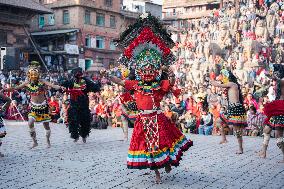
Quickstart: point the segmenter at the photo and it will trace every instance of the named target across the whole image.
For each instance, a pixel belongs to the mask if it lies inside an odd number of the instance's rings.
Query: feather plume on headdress
[[[175,61],[175,57],[171,51],[171,49],[175,44],[171,38],[171,34],[169,34],[160,21],[149,13],[143,15],[139,18],[135,24],[129,26],[127,30],[122,33],[120,37],[116,42],[118,47],[124,49],[123,53],[118,62],[127,66],[128,67],[136,67],[140,63],[144,61],[138,61],[141,60],[141,54],[145,54],[145,50],[149,50],[150,54],[147,58],[152,57],[158,60],[154,63],[160,67],[164,65],[169,66]]]

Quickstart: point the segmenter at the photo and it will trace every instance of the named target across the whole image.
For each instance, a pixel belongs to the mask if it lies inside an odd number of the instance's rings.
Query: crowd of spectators
[[[219,75],[222,68],[230,69],[238,78],[242,88],[244,103],[248,116],[248,126],[244,133],[250,136],[261,136],[265,117],[263,110],[265,103],[275,100],[275,92],[276,82],[266,76],[269,63],[283,63],[284,25],[284,2],[277,0],[240,0],[240,4],[236,5],[231,1],[225,1],[221,9],[212,11],[212,16],[189,22],[187,28],[180,35],[176,46],[173,50],[178,58],[176,65],[172,67],[177,79],[177,85],[182,89],[182,93],[178,99],[169,94],[163,101],[161,106],[166,116],[174,122],[184,132],[208,135],[219,135],[219,127],[224,125],[219,116],[226,111],[228,103],[226,91],[215,87],[211,86],[209,80],[214,79]],[[96,75],[89,76],[95,79],[100,79],[103,84],[102,93],[89,93],[90,103],[89,107],[93,115],[92,126],[98,128],[107,128],[107,126],[122,126],[121,119],[122,113],[119,95],[124,90],[118,86],[109,84],[106,78],[100,78]],[[68,123],[66,114],[68,107],[68,96],[49,88],[47,93],[53,121],[60,123]],[[25,90],[19,90],[9,94],[13,101],[6,118],[19,120],[27,118],[29,103],[29,97]],[[18,84],[25,79],[25,72],[21,71],[10,73],[0,73],[0,80],[3,87]],[[55,83],[59,83],[68,77],[68,73],[50,73],[41,77]],[[205,100],[210,105],[208,109],[201,108]]]

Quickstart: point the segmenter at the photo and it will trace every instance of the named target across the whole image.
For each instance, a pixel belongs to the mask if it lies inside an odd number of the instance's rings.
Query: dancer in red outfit
[[[265,129],[264,127],[263,132],[264,137],[261,151],[259,152],[259,156],[263,158],[266,158],[266,154],[268,146],[270,140],[270,136],[272,129],[276,129],[276,141],[277,145],[282,152],[283,158],[283,160],[279,162],[284,164],[284,139],[283,135],[284,129],[284,66],[280,64],[272,64],[274,65],[270,65],[270,73],[273,78],[277,81],[276,94],[276,100],[272,101],[272,102],[265,105],[264,112],[267,116]]]
[[[125,64],[130,68],[135,68],[135,80],[122,80],[114,76],[108,75],[111,81],[123,86],[128,91],[133,91],[132,99],[136,102],[136,106],[139,112],[136,118],[133,132],[128,153],[127,164],[128,168],[133,169],[143,169],[148,168],[155,170],[157,183],[161,183],[159,168],[164,168],[168,174],[171,170],[171,166],[178,166],[183,152],[193,145],[192,141],[187,139],[179,130],[162,112],[160,108],[160,103],[165,95],[170,92],[177,96],[180,90],[174,88],[174,75],[168,67],[175,60],[169,48],[174,45],[169,35],[156,18],[150,15],[142,16],[145,18],[140,18],[137,22],[122,34],[118,44],[126,49],[120,62]]]

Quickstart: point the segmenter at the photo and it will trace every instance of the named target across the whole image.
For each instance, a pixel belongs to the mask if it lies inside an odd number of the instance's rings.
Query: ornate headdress
[[[123,53],[118,62],[121,64],[123,64],[129,68],[136,69],[136,80],[143,80],[147,79],[150,75],[155,75],[157,81],[161,76],[161,67],[171,65],[175,61],[175,57],[171,51],[171,48],[175,45],[170,35],[162,25],[158,19],[150,14],[151,13],[146,13],[139,18],[136,23],[128,27],[126,31],[121,34],[120,39],[116,41],[119,47],[124,49]]]
[[[29,80],[33,82],[38,80],[40,76],[40,66],[39,62],[35,61],[32,61],[29,66],[28,73],[27,71],[27,75],[29,79]]]
[[[229,78],[230,76],[230,71],[226,70],[227,69],[222,69],[221,71],[222,77],[222,81],[224,84],[230,82]]]

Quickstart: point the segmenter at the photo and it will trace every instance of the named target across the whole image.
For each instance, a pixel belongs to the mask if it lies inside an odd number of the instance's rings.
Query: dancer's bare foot
[[[51,148],[51,144],[49,139],[47,139],[47,148]]]
[[[265,159],[266,157],[266,152],[260,151],[257,153],[258,156]]]
[[[74,139],[73,143],[74,141],[74,143],[78,142],[79,138],[75,138],[77,139]]]
[[[172,169],[170,164],[169,164],[165,166],[165,171],[166,173],[170,173]]]
[[[83,143],[86,143],[86,138],[82,138]]]
[[[29,148],[32,149],[38,146],[38,143],[36,142],[34,142],[32,146],[32,147]]]
[[[229,142],[226,140],[221,141],[219,144],[224,144]]]
[[[161,179],[160,172],[157,170],[155,170],[156,178],[156,182],[155,180],[156,184],[161,184]]]
[[[4,153],[3,155],[0,151],[0,157],[4,157]]]
[[[243,154],[243,150],[240,150],[235,153],[238,155]]]

